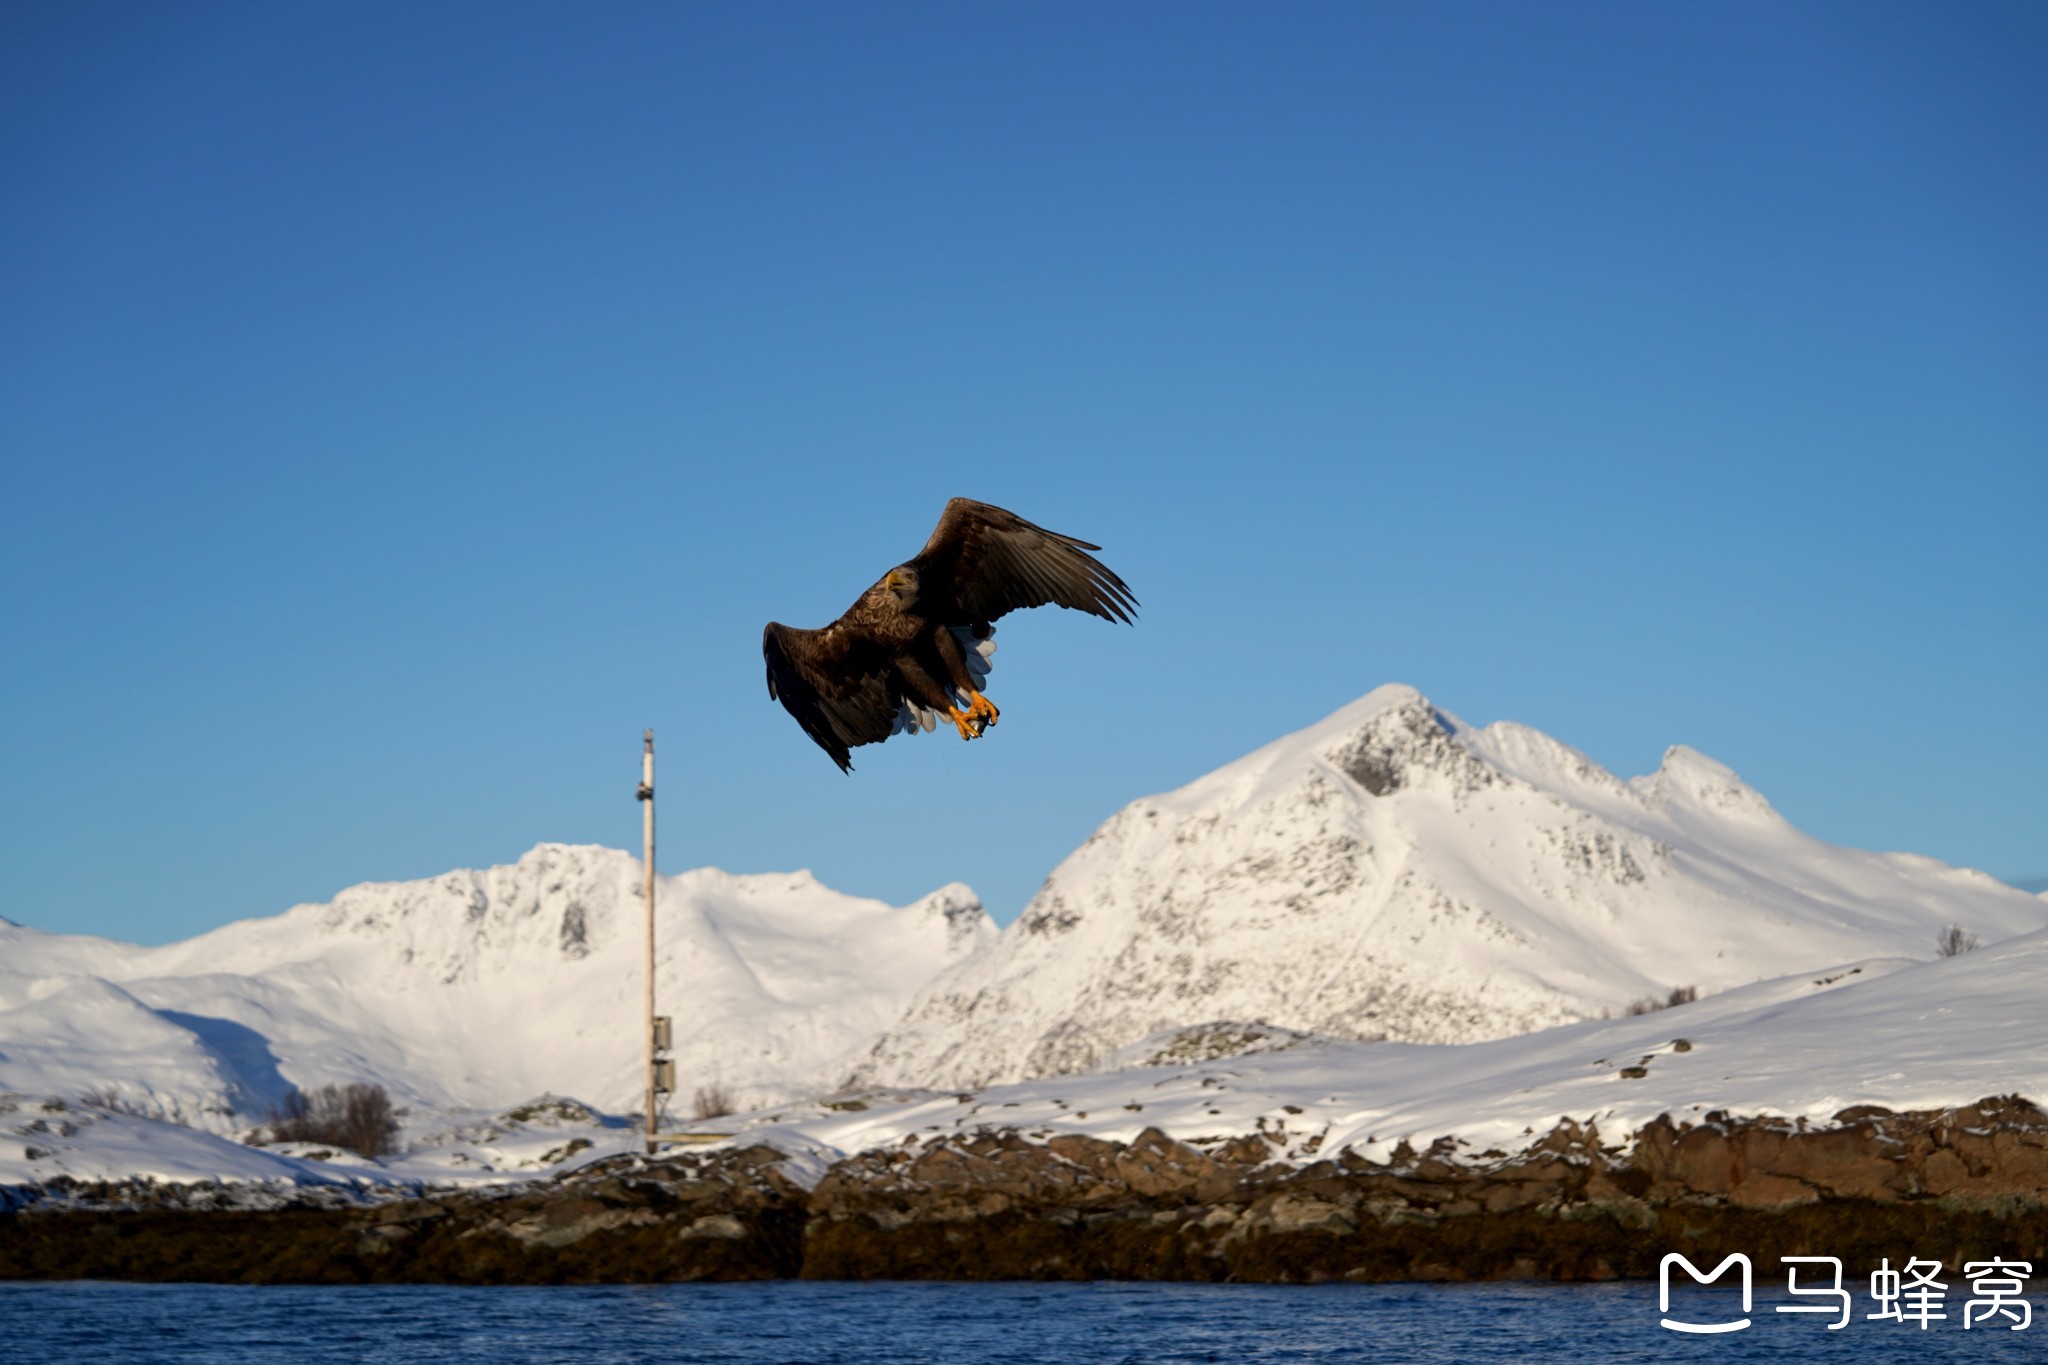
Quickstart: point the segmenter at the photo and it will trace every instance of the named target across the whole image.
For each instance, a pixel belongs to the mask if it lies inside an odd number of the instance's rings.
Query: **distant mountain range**
[[[2048,925],[2048,903],[1984,876],[1912,855],[1844,851],[1800,834],[1721,764],[1675,747],[1653,775],[1624,782],[1560,742],[1514,723],[1470,728],[1410,688],[1386,687],[1179,790],[1132,802],[1063,862],[1016,922],[1000,935],[969,888],[954,883],[904,907],[843,895],[803,873],[736,875],[706,868],[660,879],[660,1007],[675,1020],[681,1112],[696,1086],[717,1081],[742,1105],[769,1105],[846,1086],[962,1087],[1086,1070],[1160,1031],[1225,1019],[1338,1039],[1468,1043],[1626,1011],[1688,987],[1708,995],[1768,978],[1872,958],[1933,958],[1936,930],[1956,922],[1988,944]],[[219,1133],[245,1132],[293,1086],[373,1080],[418,1113],[494,1110],[552,1091],[619,1113],[638,1108],[642,1079],[640,865],[615,849],[542,844],[510,866],[351,889],[333,899],[154,949],[0,923],[0,1092],[100,1099]]]
[[[431,1109],[494,1108],[548,1092],[578,1096],[617,1113],[637,1111],[644,1082],[643,921],[640,862],[607,847],[541,844],[512,865],[409,882],[355,886],[334,899],[156,948],[0,925],[0,1090],[49,1095],[106,1094],[135,1109],[226,1133],[248,1128],[292,1086],[377,1081],[402,1102]],[[683,1113],[696,1085],[717,1081],[739,1098],[761,1101],[828,1086],[858,1050],[895,1019],[919,984],[996,937],[996,928],[966,886],[950,885],[902,908],[833,891],[805,872],[743,876],[706,868],[658,879],[658,1006],[673,1018]]]
[[[1956,922],[1988,944],[2048,924],[2048,904],[1987,876],[1907,853],[1867,853],[1829,846],[1796,830],[1729,769],[1683,746],[1670,749],[1655,774],[1625,781],[1538,730],[1506,722],[1473,729],[1409,687],[1388,686],[1181,789],[1125,806],[1061,864],[1003,937],[934,980],[848,1077],[853,1084],[971,1086],[1087,1070],[1146,1035],[1207,1019],[1249,1020],[1339,1038],[1454,1043],[1499,1038],[1670,1000],[1674,991],[1710,994],[1764,979],[1872,957],[1933,958],[1937,931]]]

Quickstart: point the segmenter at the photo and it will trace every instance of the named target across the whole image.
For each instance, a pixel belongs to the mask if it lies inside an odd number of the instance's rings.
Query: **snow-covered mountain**
[[[849,1075],[850,1083],[964,1087],[1086,1070],[1149,1034],[1206,1020],[1245,1019],[1342,1038],[1457,1043],[1504,1037],[1609,1014],[1688,986],[1704,994],[1860,958],[1934,956],[1936,931],[1954,922],[1989,943],[2043,927],[2048,905],[1982,874],[1908,854],[1876,854],[1831,847],[1796,830],[1727,768],[1683,746],[1670,749],[1656,773],[1624,782],[1568,746],[1513,722],[1473,730],[1408,687],[1388,686],[1179,790],[1129,804],[1062,863],[1000,940],[937,978]]]
[[[511,865],[412,882],[362,885],[272,918],[241,921],[184,942],[150,948],[89,937],[54,935],[0,921],[0,1090],[65,1097],[93,1091],[120,1104],[221,1132],[245,1130],[292,1086],[378,1081],[401,1102],[432,1109],[498,1107],[550,1091],[621,1111],[636,1109],[643,1080],[644,918],[639,861],[607,847],[542,844]],[[997,934],[971,890],[951,884],[904,908],[832,891],[807,873],[747,875],[702,869],[657,879],[659,1009],[673,1017],[681,1104],[697,1085],[716,1080],[741,1099],[760,1103],[827,1084],[900,1013],[917,987]]]

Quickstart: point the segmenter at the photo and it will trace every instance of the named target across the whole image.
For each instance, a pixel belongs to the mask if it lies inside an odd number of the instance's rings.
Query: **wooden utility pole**
[[[656,947],[655,902],[654,737],[650,727],[644,734],[643,771],[637,797],[643,805],[646,965],[645,1002],[642,1030],[646,1048],[646,1097],[645,1150],[650,1157],[655,1152],[658,1127],[657,1104],[657,1082],[655,972]]]

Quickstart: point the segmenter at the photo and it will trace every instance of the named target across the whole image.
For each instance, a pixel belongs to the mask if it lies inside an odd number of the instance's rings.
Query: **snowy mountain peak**
[[[1469,748],[1462,735],[1465,727],[1417,693],[1373,714],[1362,726],[1323,751],[1323,760],[1375,798],[1429,783],[1466,794],[1492,784],[1498,774]]]
[[[966,884],[954,881],[926,895],[910,907],[910,913],[922,919],[944,924],[948,947],[963,952],[994,938],[993,924],[979,898]]]
[[[1139,802],[1179,808],[1216,803],[1247,807],[1300,784],[1306,778],[1341,773],[1354,781],[1391,790],[1410,763],[1439,767],[1450,756],[1441,743],[1464,730],[1463,722],[1435,707],[1419,690],[1401,683],[1381,686],[1316,723],[1275,740],[1177,790]]]
[[[1654,775],[1625,783],[1580,752],[1527,726],[1503,722],[1475,729],[1408,686],[1384,687],[1177,790],[1131,802],[1062,863],[999,941],[936,978],[850,1075],[850,1082],[960,1087],[1086,1069],[1149,1036],[1211,1020],[1240,1020],[1346,1038],[1455,1043],[1504,1036],[1618,1011],[1688,986],[1705,992],[1870,955],[1928,956],[1940,925],[1959,921],[1988,941],[2038,928],[2045,920],[2037,898],[1947,870],[1828,846],[1795,831],[1724,765],[1677,745]]]
[[[1762,795],[1746,784],[1732,769],[1683,744],[1668,747],[1656,773],[1635,780],[1632,784],[1647,804],[1660,811],[1684,809],[1725,819],[1779,823],[1784,820]]]

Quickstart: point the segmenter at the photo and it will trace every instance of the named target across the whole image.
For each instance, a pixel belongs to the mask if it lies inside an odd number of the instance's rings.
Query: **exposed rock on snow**
[[[1989,942],[2043,926],[2043,902],[1975,873],[1914,856],[1841,850],[1798,832],[1725,766],[1678,745],[1655,773],[1625,783],[1582,754],[1528,727],[1502,721],[1475,731],[1408,687],[1388,686],[1177,791],[1132,802],[1060,865],[1001,940],[938,977],[849,1075],[849,1083],[958,1087],[1089,1070],[1149,1035],[1208,1019],[1240,1019],[1345,1038],[1455,1043],[1507,1036],[1601,1015],[1687,985],[1708,993],[1798,970],[1874,956],[1928,957],[1937,928],[1958,921]]]
[[[1156,1033],[1108,1056],[1102,1068],[1105,1072],[1144,1067],[1176,1066],[1258,1054],[1328,1040],[1314,1034],[1271,1026],[1260,1022],[1214,1021]]]

